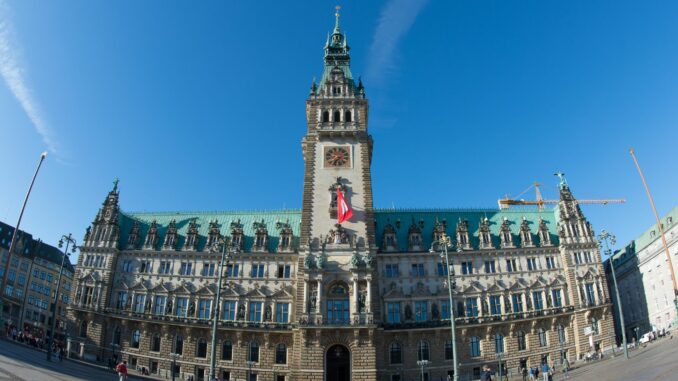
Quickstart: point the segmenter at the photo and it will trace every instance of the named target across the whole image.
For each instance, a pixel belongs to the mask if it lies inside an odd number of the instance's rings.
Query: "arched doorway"
[[[350,351],[344,345],[333,345],[328,350],[326,354],[325,364],[326,368],[326,376],[325,381],[348,381],[351,379],[350,374],[350,366],[351,362],[350,357]]]

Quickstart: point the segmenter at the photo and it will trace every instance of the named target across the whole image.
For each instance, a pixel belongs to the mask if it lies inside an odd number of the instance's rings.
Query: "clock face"
[[[325,163],[326,167],[350,167],[350,158],[349,149],[346,147],[338,147],[325,147]]]

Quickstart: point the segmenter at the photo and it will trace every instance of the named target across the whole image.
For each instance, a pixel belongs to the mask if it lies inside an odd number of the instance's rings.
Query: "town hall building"
[[[216,364],[220,380],[398,381],[447,379],[458,361],[460,380],[477,379],[484,363],[496,368],[499,360],[514,373],[520,366],[535,366],[545,361],[559,364],[565,356],[573,363],[592,351],[609,349],[614,343],[610,296],[594,232],[564,179],[559,183],[560,203],[552,209],[374,209],[371,168],[374,142],[368,130],[368,101],[365,87],[351,73],[349,47],[337,15],[336,24],[325,45],[323,76],[313,84],[306,102],[307,129],[302,144],[304,178],[301,210],[262,212],[185,213],[181,212],[127,213],[116,181],[83,239],[72,288],[70,353],[88,360],[126,359],[132,368],[146,367],[153,375],[170,378],[173,367],[179,379],[207,379],[210,365],[212,314],[218,313]],[[224,287],[215,306],[221,251],[226,249],[231,257],[224,267]],[[353,212],[351,218],[338,224],[338,198],[343,196]],[[453,358],[450,324],[451,310],[456,324],[457,359]],[[446,236],[451,237],[448,266],[438,242]],[[218,245],[225,236],[229,245]]]

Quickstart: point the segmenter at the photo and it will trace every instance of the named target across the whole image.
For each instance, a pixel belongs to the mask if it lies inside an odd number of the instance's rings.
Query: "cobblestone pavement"
[[[67,360],[60,362],[56,359],[52,362],[47,362],[45,352],[4,340],[0,340],[0,381],[10,380],[15,381],[36,381],[49,380],[72,381],[89,381],[93,380],[100,381],[113,380],[117,381],[118,377],[114,372],[101,368]],[[129,377],[128,381],[141,380],[148,380],[145,378]]]

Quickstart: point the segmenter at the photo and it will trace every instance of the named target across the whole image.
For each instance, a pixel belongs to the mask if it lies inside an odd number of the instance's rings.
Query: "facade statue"
[[[432,303],[431,309],[431,313],[433,320],[435,320],[439,319],[439,315],[440,316],[438,307],[437,303]]]
[[[307,269],[311,269],[315,268],[315,262],[314,258],[311,254],[307,254],[304,260],[304,265]]]
[[[193,317],[195,314],[196,308],[194,303],[190,303],[189,306],[188,311],[188,315],[189,317]]]
[[[408,303],[405,307],[405,319],[407,320],[411,320],[412,318],[412,309],[410,305]]]
[[[270,322],[272,317],[272,312],[271,307],[269,304],[266,308],[264,316],[264,321],[269,322]]]
[[[315,312],[316,308],[317,298],[317,291],[313,291],[309,299],[309,312]]]
[[[355,268],[359,267],[362,261],[360,257],[357,253],[354,253],[351,259],[351,263],[354,268]]]
[[[358,301],[357,299],[358,309],[359,313],[365,313],[366,307],[366,291],[363,290],[358,293]]]
[[[371,255],[367,255],[365,258],[365,262],[368,268],[374,268],[375,262],[376,264],[376,259],[375,257]]]
[[[317,260],[317,264],[318,268],[322,269],[325,267],[326,261],[326,257],[322,254],[318,256]]]
[[[245,318],[245,306],[242,304],[241,303],[238,309],[238,319],[240,320],[244,320]]]
[[[168,315],[172,314],[172,312],[173,304],[171,298],[167,303],[165,314]]]

